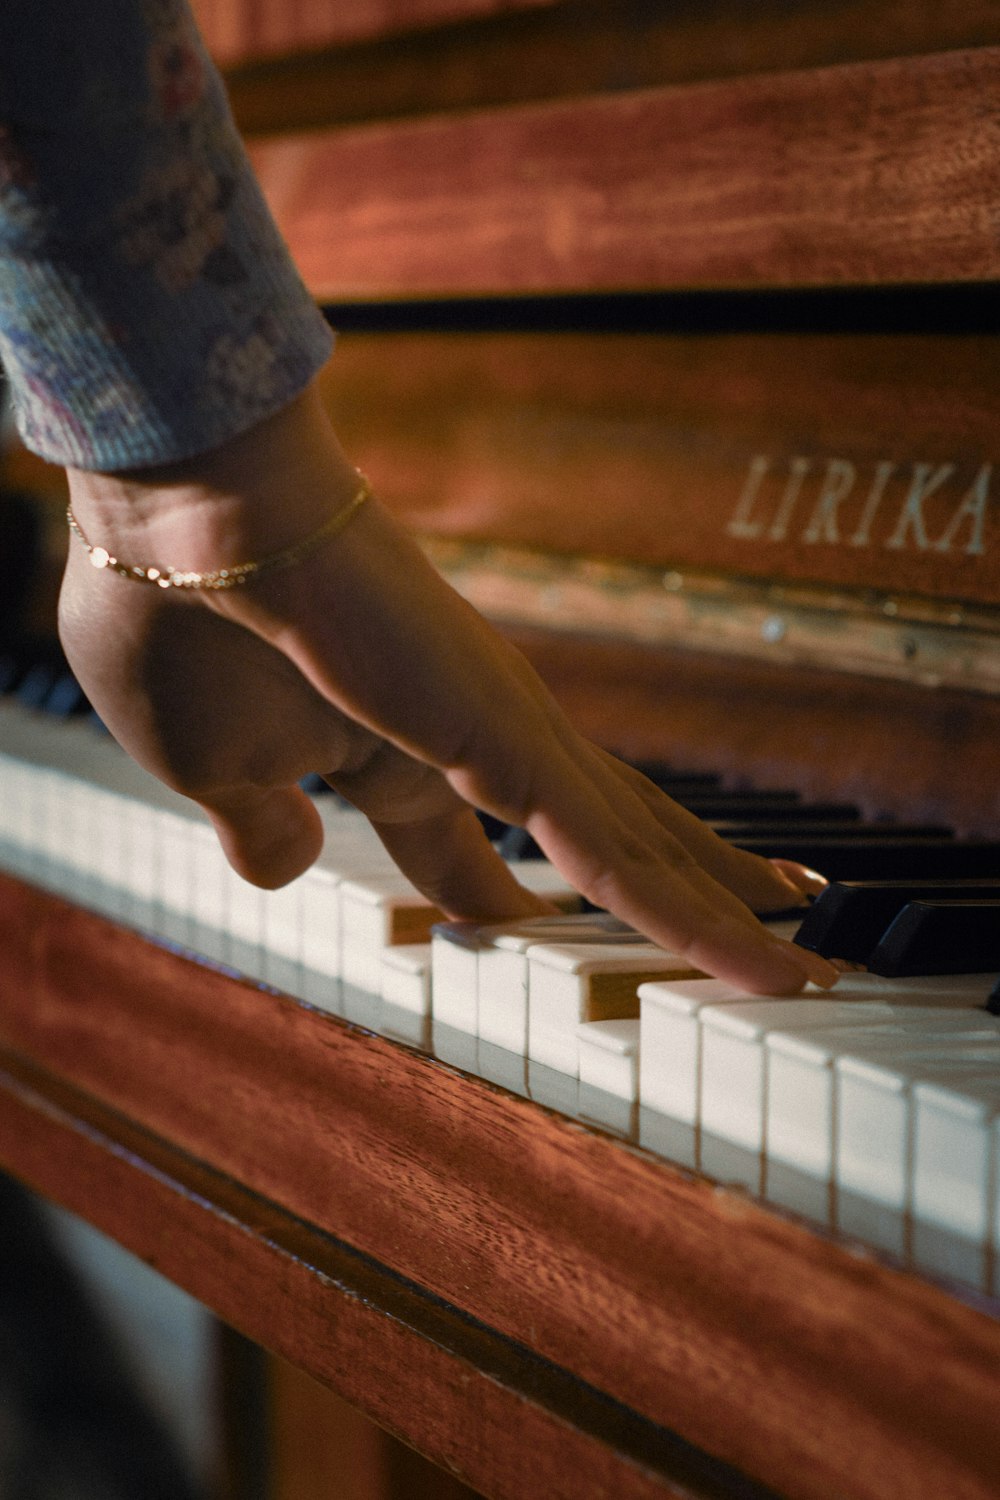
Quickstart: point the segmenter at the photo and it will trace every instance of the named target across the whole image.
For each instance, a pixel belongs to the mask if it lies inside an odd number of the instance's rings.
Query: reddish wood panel
[[[743,0],[709,0],[696,6],[610,6],[603,0],[568,0],[477,14],[474,23],[386,33],[346,45],[338,38],[323,50],[252,58],[242,63],[238,47],[226,79],[238,122],[249,133],[319,127],[345,121],[464,109],[773,71],[992,45],[1000,43],[1000,24],[991,0],[966,0],[946,7],[903,0],[807,0],[802,3],[748,6]]]
[[[991,1500],[1000,1463],[996,1417],[1000,1324],[928,1283],[831,1242],[755,1205],[420,1056],[202,967],[11,881],[3,881],[0,939],[23,978],[8,991],[0,1020],[3,1043],[300,1219],[360,1250],[414,1284],[793,1500],[894,1500],[899,1495]],[[226,1267],[225,1306],[252,1305],[285,1350],[289,1267],[269,1308],[251,1244],[249,1279],[235,1285],[236,1260]],[[484,1412],[484,1429],[517,1455],[518,1431],[502,1436],[497,1406]],[[298,1351],[308,1369],[316,1344]]]
[[[1000,193],[1000,153],[991,114],[1000,50],[985,50],[752,78],[263,140],[252,151],[266,193],[310,287],[328,300],[675,287],[748,287],[993,279],[1000,266],[990,207]]]
[[[536,1398],[528,1379],[518,1384],[511,1359],[503,1365],[504,1344],[488,1332],[476,1340],[448,1339],[456,1319],[443,1311],[431,1335],[417,1325],[422,1307],[380,1271],[352,1265],[351,1257],[315,1231],[38,1070],[0,1051],[0,1162],[37,1190],[81,1215],[256,1340],[313,1373],[378,1422],[432,1457],[452,1474],[463,1474],[490,1500],[603,1500],[612,1493],[628,1500],[724,1500],[719,1482],[697,1483],[697,1462],[679,1462],[677,1485]],[[531,1357],[522,1357],[523,1374],[530,1375]]]
[[[555,0],[191,0],[202,33],[215,58],[225,63],[319,47],[386,33],[390,34],[556,3]]]
[[[736,784],[794,787],[813,799],[834,796],[856,801],[872,816],[943,822],[970,836],[1000,837],[1000,702],[991,698],[817,671],[612,644],[524,633],[515,636],[577,725],[594,739],[636,760],[650,757],[721,772]]]
[[[992,604],[1000,600],[1000,448],[992,394],[1000,381],[1000,338],[982,337],[781,334],[696,336],[547,334],[344,335],[323,380],[328,404],[341,440],[406,523],[425,532],[674,567],[714,568],[740,575],[927,594]]]

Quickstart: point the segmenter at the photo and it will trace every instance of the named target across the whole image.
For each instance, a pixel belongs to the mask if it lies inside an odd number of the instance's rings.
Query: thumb
[[[268,889],[275,889],[288,883],[309,868],[319,855],[323,842],[323,827],[318,813],[306,794],[299,787],[263,788],[250,786],[199,801],[212,822],[227,859],[236,872],[252,884]]]

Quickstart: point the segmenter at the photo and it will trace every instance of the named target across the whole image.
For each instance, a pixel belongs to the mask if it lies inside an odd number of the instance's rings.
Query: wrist
[[[359,477],[342,452],[315,391],[311,386],[286,408],[219,447],[197,457],[154,468],[114,473],[67,470],[73,514],[91,546],[102,548],[125,564],[205,572],[275,554],[310,537],[357,494]]]

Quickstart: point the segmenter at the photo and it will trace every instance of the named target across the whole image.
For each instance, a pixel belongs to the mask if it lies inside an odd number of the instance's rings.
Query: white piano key
[[[833,1210],[836,1080],[835,1064],[838,1056],[892,1052],[902,1044],[937,1049],[953,1040],[1000,1035],[1000,1023],[983,1011],[961,1008],[893,1006],[892,1020],[884,1020],[884,1007],[861,1002],[854,1005],[844,1024],[831,1028],[777,1030],[766,1036],[765,1195],[769,1200],[825,1223],[831,1221]]]
[[[739,1182],[758,1193],[762,1187],[767,1057],[764,1043],[770,1029],[799,1024],[804,1027],[834,1024],[851,1010],[850,1002],[815,999],[805,1004],[799,1000],[777,999],[705,1006],[699,1013],[701,1029],[700,1132],[700,1164],[703,1171],[722,1180]]]
[[[263,942],[268,952],[290,961],[297,962],[301,960],[302,930],[303,878],[299,877],[284,886],[266,893],[263,910]]]
[[[752,1003],[753,997],[722,980],[693,977],[669,982],[653,981],[640,987],[642,1047],[640,1053],[640,1103],[643,1108],[655,1111],[691,1127],[698,1126],[700,1106],[701,1048],[700,1013],[708,1005]],[[983,1006],[990,989],[990,976],[946,976],[902,981],[864,974],[845,975],[833,993],[836,1003],[858,1000],[891,1004],[905,996],[908,1004]],[[792,1003],[810,1008],[828,993],[809,984]]]
[[[593,942],[645,941],[617,919],[602,913],[561,913],[496,924],[444,923],[433,932],[433,1003],[435,1012],[446,1024],[475,1032],[488,1043],[524,1053],[527,1046],[527,951],[536,943],[578,940]]]
[[[478,1011],[478,958],[484,942],[479,925],[469,921],[436,925],[431,937],[431,989],[434,1015],[441,1023],[476,1035]]]
[[[688,962],[650,943],[597,944],[539,944],[528,949],[528,1058],[576,1077],[578,1070],[577,1028],[586,1021],[639,1016],[638,986],[651,978],[677,978],[693,972]]]
[[[207,821],[198,820],[192,824],[192,893],[193,909],[197,922],[207,929],[222,932],[228,929],[229,922],[228,899],[230,867],[213,828]]]
[[[432,926],[445,920],[443,914],[397,870],[343,882],[340,892],[341,914],[341,970],[343,979],[366,989],[376,988],[383,949],[399,943],[430,941]],[[513,861],[508,865],[520,883],[532,892],[568,906],[579,904],[580,897],[568,888],[562,875],[544,861]],[[471,1016],[463,1012],[459,1028],[476,1032],[474,1008]],[[475,990],[469,1004],[475,1008]]]
[[[636,1017],[582,1023],[577,1032],[579,1051],[579,1075],[580,1083],[635,1104],[638,1099],[638,1068],[640,1020]]]
[[[419,1016],[428,1017],[431,1012],[431,974],[432,952],[431,943],[392,946],[383,952],[380,973],[380,992],[383,999],[392,1005]]]
[[[379,989],[382,954],[386,948],[395,944],[430,941],[432,924],[442,919],[441,915],[405,876],[393,870],[342,881],[339,892],[341,933],[341,976],[346,982],[373,993]]]
[[[829,998],[757,1000],[706,1007],[699,1013],[702,1026],[701,1087],[701,1167],[708,1175],[739,1181],[754,1191],[762,1191],[768,1078],[767,1039],[772,1032],[805,1032],[816,1029],[859,1024],[858,1007],[865,1007],[870,1024],[878,1021],[882,1007],[860,999],[866,987],[846,987]],[[907,995],[906,981],[899,981],[895,992],[901,1005]],[[955,1003],[961,1004],[965,996],[943,985]]]
[[[996,1122],[1000,1115],[1000,1066],[984,1076],[914,1082],[913,1109],[912,1253],[921,1268],[989,1290],[990,1250],[996,1188]]]
[[[701,1035],[698,1016],[705,1006],[731,1000],[736,992],[726,981],[698,977],[671,982],[651,981],[639,987],[641,1041],[639,1071],[640,1104],[643,1109],[677,1122],[692,1132],[697,1129],[700,1109]],[[650,1120],[647,1134],[657,1135],[657,1122]]]
[[[580,939],[590,942],[645,942],[645,938],[606,913],[574,913],[555,918],[543,917],[490,929],[489,940],[480,950],[478,958],[478,1028],[481,1039],[495,1046],[526,1055],[528,1046],[528,951],[539,942]]]
[[[528,1097],[527,1071],[527,1059],[525,1053],[498,1046],[479,1038],[477,1049],[477,1069],[480,1076],[487,1080],[521,1096]]]
[[[451,1027],[432,1016],[431,1023],[431,1045],[434,1055],[443,1061],[466,1072],[474,1074],[478,1073],[478,1038],[467,1030]]]
[[[917,1078],[933,1079],[1000,1065],[1000,1044],[992,1041],[948,1046],[932,1060],[925,1052],[911,1056],[898,1051],[892,1063],[863,1057],[836,1060],[838,1101],[836,1139],[835,1186],[836,1221],[839,1229],[901,1256],[907,1251],[907,1217],[910,1206],[912,1131],[912,1086]]]

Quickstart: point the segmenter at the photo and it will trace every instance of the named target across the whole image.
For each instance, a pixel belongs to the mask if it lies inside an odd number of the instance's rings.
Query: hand
[[[103,720],[137,761],[206,808],[232,865],[253,883],[273,888],[297,876],[317,857],[322,837],[318,815],[295,783],[316,770],[366,814],[402,871],[448,916],[495,920],[537,913],[545,906],[518,885],[482,834],[473,807],[528,828],[571,886],[705,971],[757,993],[790,992],[810,978],[828,986],[837,974],[824,960],[772,937],[750,914],[794,905],[816,880],[797,866],[777,866],[730,847],[637,774],[577,735],[526,661],[443,582],[413,543],[373,500],[335,537],[298,564],[221,593],[158,590],[91,568],[82,547],[72,546],[60,606],[61,631],[70,662]],[[119,476],[70,471],[72,506],[89,537],[125,560],[206,570],[266,555],[310,534],[357,489],[357,476],[344,457],[311,389],[289,408],[209,455],[161,470]]]

